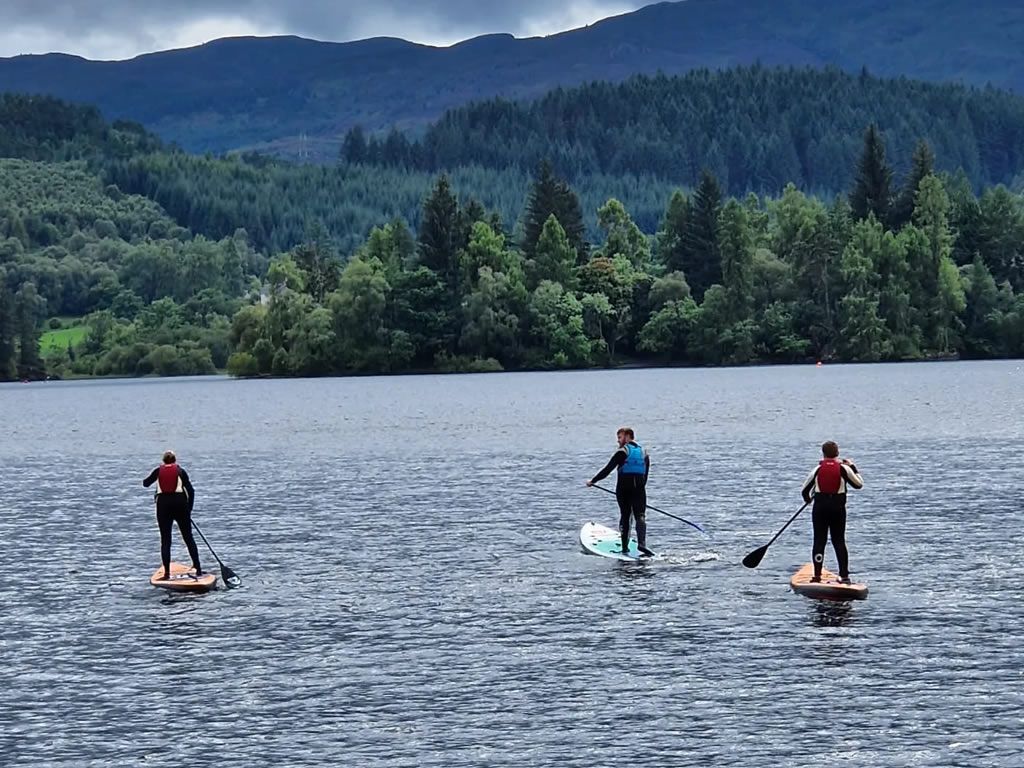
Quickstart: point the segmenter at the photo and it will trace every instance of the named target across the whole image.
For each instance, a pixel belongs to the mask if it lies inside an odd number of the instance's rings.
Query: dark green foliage
[[[887,210],[889,192],[879,134],[884,133],[893,165],[907,169],[917,143],[923,139],[935,150],[940,171],[964,168],[973,186],[1010,182],[1024,167],[1024,99],[1006,92],[850,75],[834,69],[772,69],[756,66],[716,72],[701,69],[680,77],[639,76],[618,84],[599,82],[567,90],[558,89],[533,102],[514,103],[498,99],[470,104],[444,114],[414,146],[414,167],[435,172],[470,165],[496,169],[531,169],[547,157],[555,170],[583,189],[594,174],[647,174],[677,185],[696,185],[702,168],[714,173],[726,192],[739,196],[750,190],[776,194],[789,182],[809,191],[833,194],[850,188],[856,175],[865,124],[878,125],[869,131],[871,150],[863,201],[854,205],[855,215]],[[382,157],[370,140],[369,157]]]
[[[693,198],[682,234],[680,247],[682,259],[676,267],[684,273],[694,296],[700,300],[711,285],[721,282],[721,266],[719,244],[719,220],[722,196],[716,178],[705,169]]]
[[[305,169],[256,158],[194,158],[179,152],[149,151],[123,159],[109,154],[100,131],[82,130],[83,161],[0,160],[0,376],[41,375],[43,366],[60,375],[179,375],[225,369],[238,376],[577,367],[632,361],[737,364],[762,361],[915,359],[947,355],[1000,356],[1020,354],[1024,343],[1024,202],[1003,185],[975,197],[966,174],[936,176],[923,149],[908,174],[903,193],[914,190],[910,221],[875,206],[887,177],[880,137],[868,130],[864,192],[852,195],[864,219],[839,195],[828,205],[789,184],[780,197],[725,197],[713,171],[732,179],[743,164],[718,145],[693,193],[626,178],[580,176],[584,209],[595,234],[593,252],[571,241],[560,216],[580,233],[575,191],[542,166],[532,187],[522,172],[467,169],[434,178],[365,164]],[[39,360],[39,336],[42,326],[85,328],[84,340],[53,347]],[[244,221],[261,230],[266,253],[253,248]],[[501,222],[522,221],[515,246]],[[633,215],[630,199],[641,200],[642,216]],[[169,214],[132,183],[161,200]],[[367,141],[367,163],[377,150]]]
[[[3,271],[0,269],[0,381],[13,379],[17,373],[16,347],[17,331],[17,322],[14,298],[6,284]]]
[[[524,234],[521,246],[526,258],[534,258],[535,248],[549,217],[554,216],[560,225],[571,246],[576,251],[578,263],[586,262],[588,253],[583,216],[578,197],[565,181],[555,177],[549,162],[545,159],[541,164],[534,179],[527,202],[524,217]]]
[[[911,163],[911,168],[899,194],[893,201],[890,213],[890,223],[893,228],[898,230],[911,221],[913,215],[918,187],[923,179],[934,172],[935,157],[933,152],[926,142],[922,141],[918,145],[914,152]]]
[[[40,375],[39,335],[46,316],[89,316],[86,348],[47,356],[47,367],[59,375],[116,374],[120,375],[202,373],[224,366],[230,353],[229,322],[250,279],[263,269],[263,258],[251,251],[243,231],[217,242],[193,236],[169,218],[151,201],[135,195],[113,194],[81,163],[49,163],[0,159],[0,268],[6,288],[0,288],[0,378]],[[154,352],[159,345],[177,350],[173,355],[166,349]]]
[[[891,204],[891,189],[892,173],[887,164],[884,143],[876,125],[872,123],[865,134],[863,151],[859,162],[853,189],[850,195],[850,205],[854,219],[861,220],[873,215],[876,220],[884,224],[889,224],[889,212]]]
[[[137,124],[121,121],[109,125],[95,107],[72,105],[48,96],[7,93],[0,93],[0,157],[55,161],[123,156],[136,152],[156,150],[162,143]]]

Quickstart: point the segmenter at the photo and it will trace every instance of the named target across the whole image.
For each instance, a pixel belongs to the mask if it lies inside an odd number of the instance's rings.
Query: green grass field
[[[43,333],[40,339],[40,349],[43,354],[53,349],[67,349],[69,344],[74,347],[82,342],[86,335],[88,329],[84,326],[76,326],[74,327],[56,330],[51,330]]]

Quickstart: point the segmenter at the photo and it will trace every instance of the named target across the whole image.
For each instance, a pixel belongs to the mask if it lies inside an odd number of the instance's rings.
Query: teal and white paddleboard
[[[580,533],[580,542],[584,550],[588,553],[622,561],[645,561],[662,559],[662,555],[645,556],[640,553],[636,539],[631,537],[629,544],[629,551],[624,553],[621,548],[621,538],[619,532],[601,524],[589,522],[582,526]]]

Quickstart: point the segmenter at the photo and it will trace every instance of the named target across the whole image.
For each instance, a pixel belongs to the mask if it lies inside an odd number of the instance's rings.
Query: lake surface
[[[0,586],[0,765],[5,766],[677,766],[1021,766],[1024,727],[1023,466],[1024,363],[1005,362],[250,381],[219,379],[63,382],[0,385],[0,552],[6,567]],[[835,439],[865,476],[866,487],[850,499],[848,535],[853,575],[871,586],[866,602],[828,605],[789,592],[788,576],[810,558],[810,517],[806,512],[778,539],[756,571],[740,566],[743,555],[766,542],[800,505],[799,489],[826,439]],[[160,558],[151,494],[140,485],[165,448],[174,448],[197,488],[196,520],[222,559],[243,577],[243,588],[172,597],[147,583]],[[702,524],[713,535],[710,546],[690,527],[650,511],[649,543],[669,557],[662,563],[622,564],[580,553],[577,531],[588,519],[616,525],[615,499],[582,484],[607,462],[621,424],[631,425],[652,457],[649,503]],[[176,533],[174,557],[188,560]],[[205,567],[216,565],[200,541]]]

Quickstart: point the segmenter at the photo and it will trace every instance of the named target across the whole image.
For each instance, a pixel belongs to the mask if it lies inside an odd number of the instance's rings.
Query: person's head
[[[176,462],[176,457],[174,451],[168,450],[164,452],[162,459],[164,464],[172,464]]]
[[[618,445],[622,447],[628,442],[635,440],[635,435],[633,429],[629,427],[621,427],[617,432]]]
[[[822,453],[825,458],[833,459],[838,457],[839,453],[839,446],[833,441],[826,441],[822,446]]]

